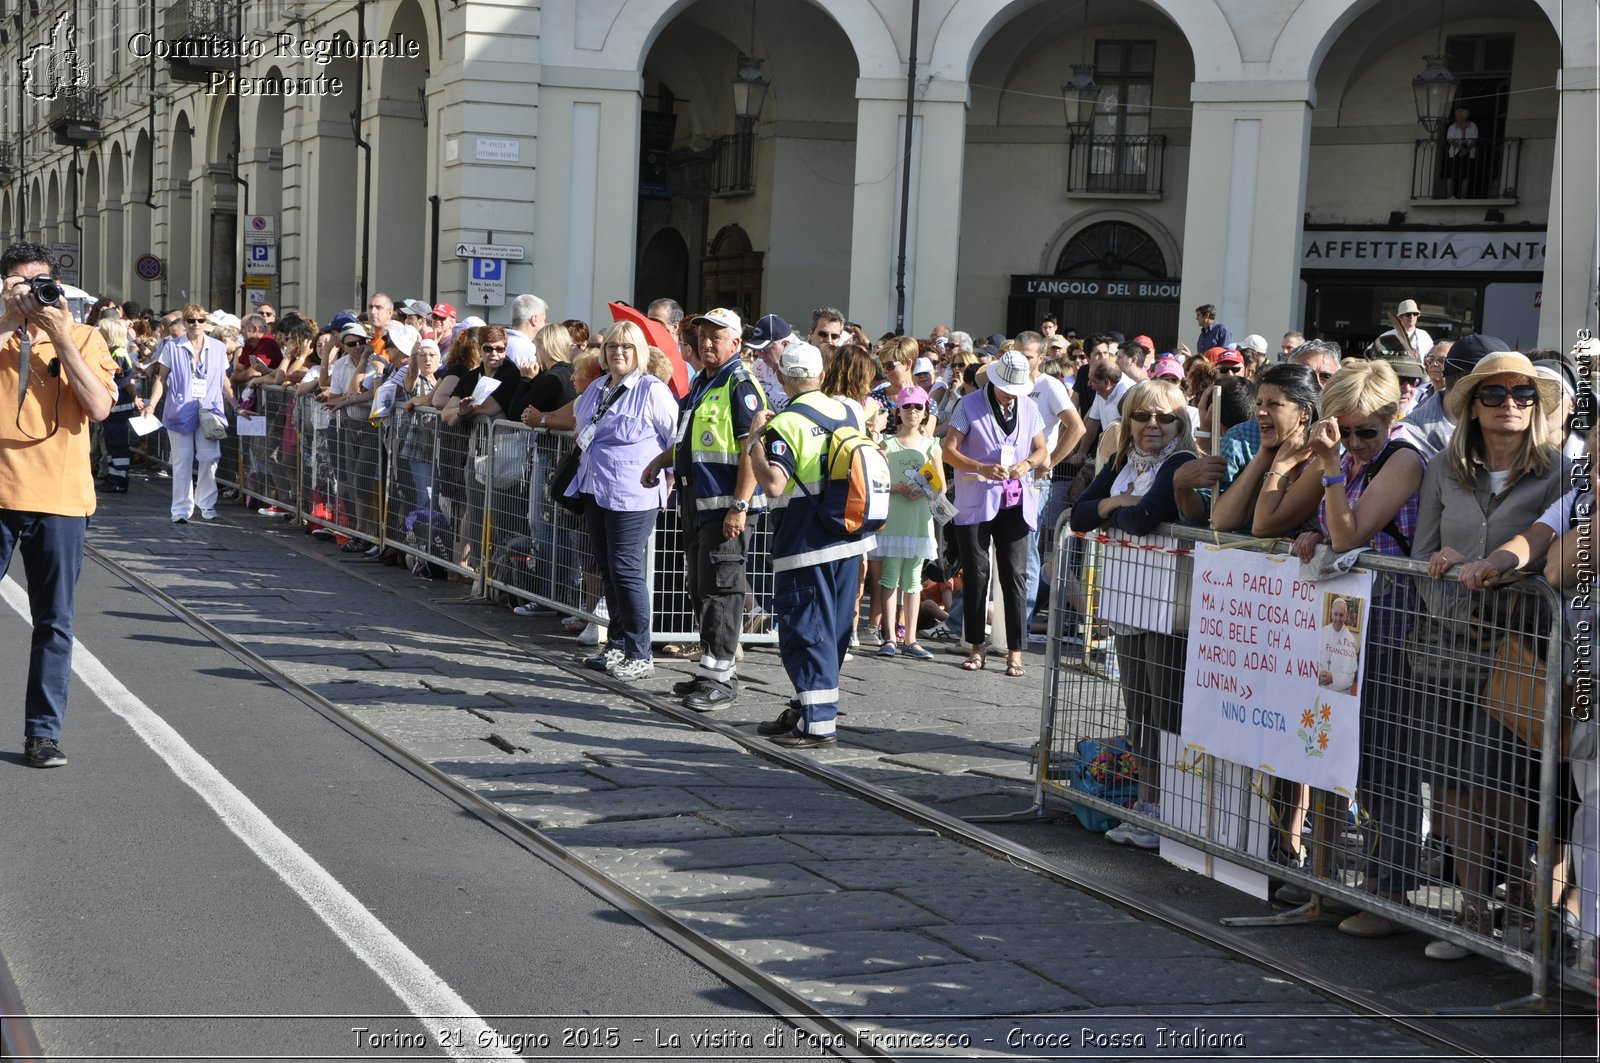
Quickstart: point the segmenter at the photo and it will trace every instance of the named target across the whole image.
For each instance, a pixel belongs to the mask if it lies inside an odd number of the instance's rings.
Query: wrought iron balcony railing
[[[1472,140],[1454,140],[1442,134],[1438,138],[1415,141],[1412,192],[1412,201],[1485,200],[1513,203],[1517,200],[1522,138],[1476,138]]]
[[[1069,152],[1068,193],[1082,195],[1130,195],[1158,197],[1164,193],[1164,156],[1166,141],[1165,135],[1104,135],[1076,134],[1071,137]]]
[[[97,141],[102,138],[101,125],[103,109],[103,98],[93,85],[63,85],[49,104],[47,123],[59,145],[69,146]]]

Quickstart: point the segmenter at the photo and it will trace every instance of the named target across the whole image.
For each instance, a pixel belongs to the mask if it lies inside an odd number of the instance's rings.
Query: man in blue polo
[[[747,450],[756,483],[769,498],[774,522],[770,549],[774,574],[773,612],[779,617],[779,651],[797,698],[779,719],[758,729],[777,744],[792,748],[812,748],[836,743],[839,670],[855,626],[857,590],[863,556],[874,547],[873,535],[842,536],[820,520],[830,430],[802,411],[802,407],[816,412],[826,424],[844,421],[857,425],[852,410],[819,390],[823,369],[821,352],[808,342],[789,346],[780,356],[779,371],[789,403],[777,416],[765,411],[755,417]]]
[[[691,320],[703,369],[682,402],[675,445],[652,462],[640,477],[645,486],[654,486],[661,472],[672,465],[676,476],[688,591],[699,618],[703,650],[696,675],[672,688],[686,707],[699,711],[722,709],[737,697],[736,659],[747,593],[746,567],[750,544],[747,516],[755,490],[750,461],[743,448],[752,434],[752,421],[767,405],[761,388],[740,358],[742,322],[735,312],[718,307]]]

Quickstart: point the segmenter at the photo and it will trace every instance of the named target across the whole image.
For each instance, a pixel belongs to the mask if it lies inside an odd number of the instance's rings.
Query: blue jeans
[[[659,514],[656,509],[633,512],[612,511],[601,508],[591,495],[585,494],[585,511],[593,556],[599,562],[609,613],[609,647],[622,649],[629,660],[651,660],[651,609],[650,590],[645,571],[647,544]]]
[[[13,552],[20,547],[26,577],[33,628],[25,702],[25,737],[60,738],[71,681],[72,627],[75,588],[81,569],[88,518],[0,510],[0,577],[8,569]]]
[[[1036,527],[1029,532],[1027,561],[1024,624],[1030,624],[1036,608],[1041,575],[1041,529],[1052,526],[1046,522],[1051,518],[1051,502],[1053,481],[1046,479],[1038,482],[1039,505]]]

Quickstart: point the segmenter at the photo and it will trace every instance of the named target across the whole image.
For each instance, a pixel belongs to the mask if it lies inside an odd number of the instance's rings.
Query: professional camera
[[[52,306],[63,300],[64,292],[59,282],[48,276],[35,276],[25,280],[34,298],[42,305]]]

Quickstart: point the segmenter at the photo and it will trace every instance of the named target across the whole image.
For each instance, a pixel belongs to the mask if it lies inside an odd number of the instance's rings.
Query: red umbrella
[[[689,386],[688,369],[683,360],[679,345],[668,328],[657,320],[647,317],[635,308],[623,303],[611,302],[608,305],[614,321],[629,321],[639,326],[644,332],[649,343],[666,353],[672,365],[672,379],[668,382],[673,394],[680,398],[687,394]]]

